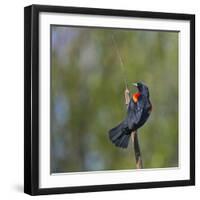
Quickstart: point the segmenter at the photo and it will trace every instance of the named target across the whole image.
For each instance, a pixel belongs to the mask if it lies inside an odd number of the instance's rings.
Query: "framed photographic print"
[[[25,69],[24,160],[24,192],[33,195],[117,190],[147,188],[194,185],[195,181],[195,16],[190,14],[181,14],[88,8],[35,5],[25,7],[25,26],[24,30],[25,40]]]

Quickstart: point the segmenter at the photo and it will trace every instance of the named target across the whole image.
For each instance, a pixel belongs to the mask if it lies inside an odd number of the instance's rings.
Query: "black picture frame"
[[[101,191],[135,189],[150,188],[165,187],[180,186],[195,185],[195,15],[187,14],[164,13],[158,12],[151,12],[119,10],[104,9],[73,7],[52,6],[40,5],[32,5],[24,8],[24,14],[24,192],[31,195],[57,194],[62,193],[92,192]],[[39,188],[39,12],[60,13],[75,13],[80,14],[101,15],[110,16],[133,17],[178,20],[188,20],[190,23],[190,179],[188,180],[167,181],[157,182],[117,184],[102,185],[84,186],[73,187]]]

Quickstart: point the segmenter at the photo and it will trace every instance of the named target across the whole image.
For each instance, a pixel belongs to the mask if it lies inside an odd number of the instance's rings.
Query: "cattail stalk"
[[[141,155],[140,146],[139,144],[137,131],[133,131],[131,134],[131,140],[133,144],[135,154],[136,166],[137,169],[142,169],[143,167],[143,165]],[[125,94],[125,102],[127,109],[128,107],[128,105],[130,101],[130,93],[127,87],[125,90],[124,96]]]

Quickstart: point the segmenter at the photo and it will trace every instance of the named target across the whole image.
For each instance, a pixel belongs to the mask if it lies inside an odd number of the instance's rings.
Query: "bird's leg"
[[[142,162],[140,149],[137,133],[137,131],[133,131],[131,134],[132,143],[134,144],[135,157],[136,161],[136,168],[139,169],[143,168],[143,164]]]

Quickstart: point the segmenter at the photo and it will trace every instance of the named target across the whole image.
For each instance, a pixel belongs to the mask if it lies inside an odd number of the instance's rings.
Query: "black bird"
[[[118,147],[125,148],[127,148],[131,134],[134,130],[135,131],[141,127],[147,120],[148,119],[152,109],[152,106],[149,97],[149,92],[148,87],[143,83],[140,82],[132,84],[137,87],[138,91],[137,93],[133,94],[128,106],[127,115],[127,116],[120,124],[113,128],[109,131],[109,137],[112,142]]]

